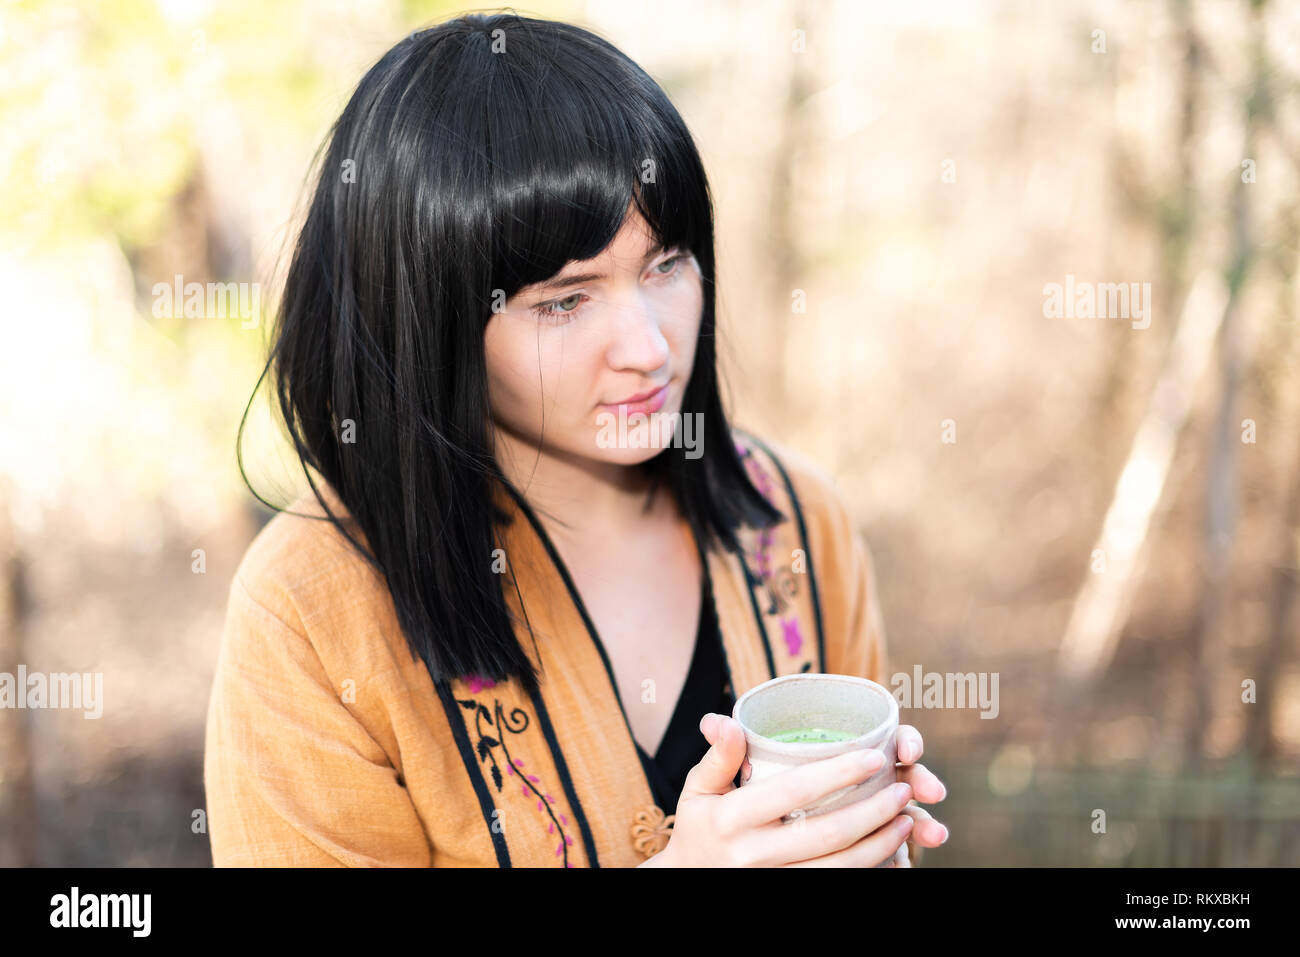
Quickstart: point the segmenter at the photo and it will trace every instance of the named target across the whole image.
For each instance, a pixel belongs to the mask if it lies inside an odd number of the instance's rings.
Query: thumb
[[[743,731],[731,717],[710,712],[701,721],[699,729],[712,746],[697,765],[690,770],[683,787],[682,798],[702,794],[724,794],[734,789],[734,780],[748,751]]]

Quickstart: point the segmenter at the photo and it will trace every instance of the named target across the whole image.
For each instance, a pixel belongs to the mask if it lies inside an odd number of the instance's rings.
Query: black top
[[[682,692],[663,738],[654,757],[650,757],[638,742],[637,749],[658,806],[668,815],[675,815],[677,802],[689,771],[702,759],[711,746],[699,729],[699,723],[704,714],[712,712],[729,716],[735,703],[723,655],[721,635],[712,598],[712,588],[706,571],[694,654]]]

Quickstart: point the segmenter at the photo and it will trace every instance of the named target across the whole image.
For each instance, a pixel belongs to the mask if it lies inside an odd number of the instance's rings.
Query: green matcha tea
[[[800,728],[765,736],[775,741],[783,743],[823,743],[850,740],[858,736],[853,734],[839,731],[820,728]]]

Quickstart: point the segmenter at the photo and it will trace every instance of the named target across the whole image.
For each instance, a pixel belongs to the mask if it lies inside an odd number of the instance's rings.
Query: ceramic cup
[[[838,674],[802,673],[774,678],[747,691],[736,702],[731,716],[742,725],[747,741],[747,754],[738,778],[741,786],[793,767],[855,750],[878,748],[886,758],[882,768],[865,781],[835,791],[781,818],[787,823],[800,817],[820,815],[866,798],[896,781],[896,737],[899,724],[899,707],[892,693],[886,687],[864,678]],[[795,729],[816,727],[853,734],[852,739],[820,743],[782,743],[765,736]]]

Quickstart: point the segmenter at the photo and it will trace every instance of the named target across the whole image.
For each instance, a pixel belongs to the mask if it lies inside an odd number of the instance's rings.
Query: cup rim
[[[898,726],[900,714],[897,700],[889,689],[877,682],[860,676],[817,672],[803,672],[775,677],[753,687],[740,696],[734,704],[731,716],[742,727],[750,747],[757,746],[771,751],[814,758],[834,756],[839,753],[874,746],[887,738],[890,729]],[[807,743],[780,742],[754,731],[739,718],[742,705],[752,695],[777,684],[800,680],[835,680],[863,685],[884,697],[888,703],[886,718],[854,738],[831,742]],[[873,740],[880,737],[880,742]]]

